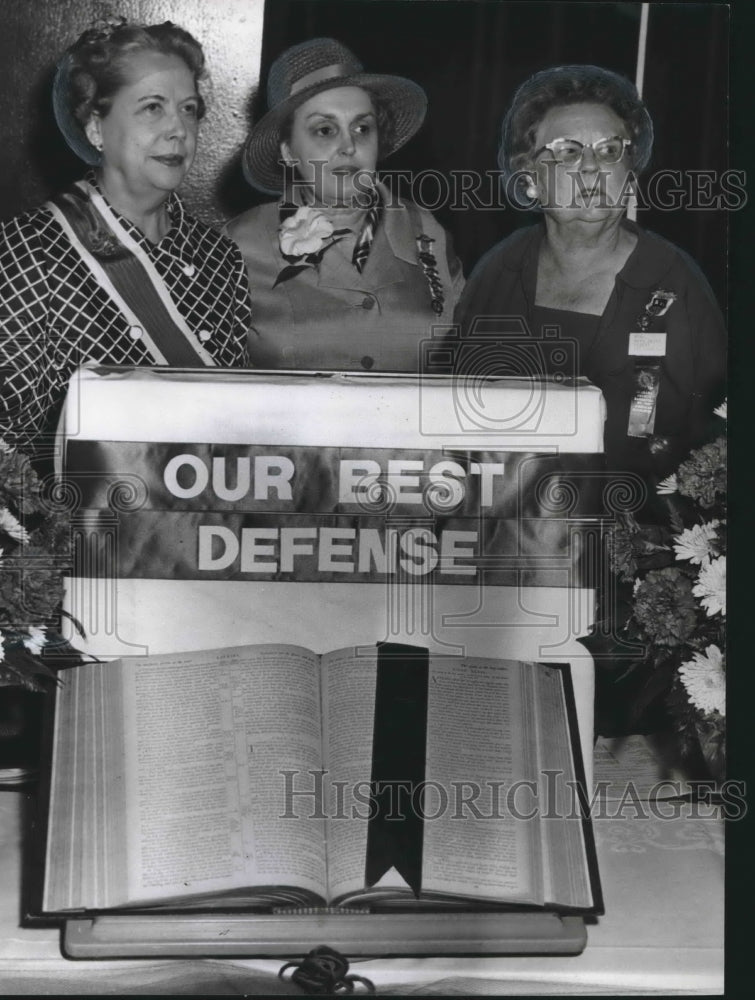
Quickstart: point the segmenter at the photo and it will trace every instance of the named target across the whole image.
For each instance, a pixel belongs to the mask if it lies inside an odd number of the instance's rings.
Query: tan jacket
[[[266,368],[396,371],[419,371],[423,344],[431,335],[433,325],[449,325],[464,283],[461,265],[452,250],[450,237],[428,212],[413,206],[411,212],[404,204],[392,206],[389,195],[363,274],[353,266],[349,250],[337,243],[326,250],[317,270],[309,267],[274,287],[277,276],[289,263],[281,255],[278,239],[279,203],[267,203],[242,214],[230,223],[226,232],[239,245],[247,266],[252,296],[252,328],[250,334],[250,358],[253,365]],[[444,309],[440,316],[432,310],[429,282],[418,260],[417,235],[420,224],[423,233],[435,240],[432,248],[443,285]]]

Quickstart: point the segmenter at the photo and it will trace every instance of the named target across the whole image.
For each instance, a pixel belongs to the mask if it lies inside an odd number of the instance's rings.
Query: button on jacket
[[[228,234],[239,246],[246,262],[252,294],[252,330],[250,336],[250,359],[255,366],[306,370],[319,369],[391,371],[418,371],[424,342],[431,336],[433,324],[450,325],[455,304],[463,286],[462,268],[452,249],[450,238],[428,211],[390,203],[389,195],[362,274],[351,264],[351,240],[326,248],[318,268],[309,267],[273,287],[280,272],[290,263],[280,253],[278,231],[280,223],[278,202],[268,203],[250,210],[228,224]],[[444,310],[439,316],[432,309],[432,295],[427,277],[418,260],[417,236],[423,234],[433,239],[432,249],[443,288]]]

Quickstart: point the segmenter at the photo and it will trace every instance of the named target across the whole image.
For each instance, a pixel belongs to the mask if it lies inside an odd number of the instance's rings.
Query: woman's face
[[[107,189],[109,181],[134,197],[152,198],[161,193],[166,196],[181,184],[193,163],[197,143],[199,101],[192,72],[179,56],[150,52],[137,52],[129,60],[125,82],[115,94],[106,116],[93,115],[86,129],[88,139],[96,146],[101,145],[103,180]]]
[[[630,188],[630,161],[627,152],[615,163],[602,162],[591,148],[584,148],[581,160],[574,164],[558,163],[551,151],[542,148],[557,139],[571,139],[588,146],[602,139],[618,137],[628,139],[629,133],[622,119],[604,104],[580,103],[550,109],[538,125],[535,136],[535,154],[531,169],[536,181],[538,199],[544,211],[558,221],[601,222],[612,216],[621,216],[625,209]]]
[[[359,87],[342,87],[327,90],[311,98],[299,107],[294,114],[289,142],[281,142],[282,157],[288,162],[295,162],[301,178],[312,185],[316,201],[325,204],[351,203],[354,198],[371,190],[378,154],[378,132],[376,116],[370,96]]]

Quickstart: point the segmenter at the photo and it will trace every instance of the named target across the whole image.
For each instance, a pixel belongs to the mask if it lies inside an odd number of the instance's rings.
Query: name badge
[[[643,332],[630,332],[629,339],[629,348],[628,352],[629,356],[648,356],[663,357],[666,353],[666,340],[667,334],[664,332]]]

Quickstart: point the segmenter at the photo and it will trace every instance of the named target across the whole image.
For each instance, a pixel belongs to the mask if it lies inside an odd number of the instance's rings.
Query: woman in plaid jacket
[[[17,445],[43,450],[44,436],[54,434],[55,422],[70,376],[80,364],[90,362],[114,365],[236,366],[246,364],[246,338],[251,319],[247,278],[240,252],[230,241],[190,216],[175,193],[192,165],[204,105],[197,87],[205,69],[202,48],[191,35],[171,23],[142,27],[118,20],[86,31],[59,63],[53,95],[56,118],[69,145],[92,169],[82,181],[46,204],[0,225],[0,433]]]

